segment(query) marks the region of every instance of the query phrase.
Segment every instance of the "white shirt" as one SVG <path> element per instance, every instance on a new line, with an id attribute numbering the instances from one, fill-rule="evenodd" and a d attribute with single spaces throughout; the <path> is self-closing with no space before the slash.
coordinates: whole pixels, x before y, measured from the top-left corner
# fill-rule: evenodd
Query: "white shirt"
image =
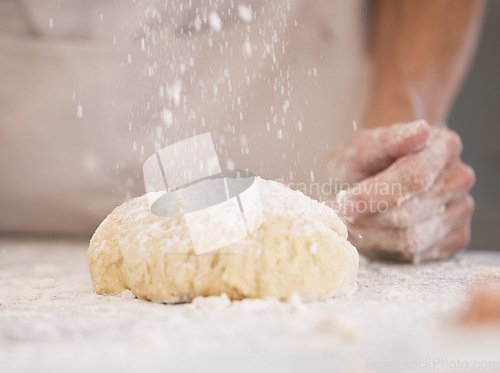
<path id="1" fill-rule="evenodd" d="M 142 164 L 149 155 L 167 145 L 199 133 L 211 132 L 223 168 L 247 169 L 266 178 L 283 180 L 300 189 L 315 195 L 311 182 L 318 183 L 328 180 L 325 163 L 329 153 L 354 133 L 353 121 L 361 121 L 369 93 L 371 72 L 367 49 L 366 6 L 363 0 L 311 1 L 156 1 L 66 0 L 0 0 L 0 231 L 39 231 L 65 233 L 90 233 L 111 209 L 126 199 L 143 193 Z"/>

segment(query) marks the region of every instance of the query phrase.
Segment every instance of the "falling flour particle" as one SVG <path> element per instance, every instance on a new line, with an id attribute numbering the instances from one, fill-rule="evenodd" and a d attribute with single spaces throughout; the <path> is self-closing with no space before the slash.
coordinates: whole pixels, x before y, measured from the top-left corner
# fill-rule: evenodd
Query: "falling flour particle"
<path id="1" fill-rule="evenodd" d="M 169 129 L 173 123 L 173 114 L 171 110 L 167 109 L 163 109 L 161 116 L 164 122 L 167 126 Z"/>
<path id="2" fill-rule="evenodd" d="M 354 131 L 357 131 L 357 124 L 356 120 L 353 120 L 353 125 Z"/>
<path id="3" fill-rule="evenodd" d="M 83 109 L 82 105 L 77 105 L 77 117 L 82 118 L 83 116 Z"/>
<path id="4" fill-rule="evenodd" d="M 53 23 L 53 18 L 49 18 L 49 28 L 53 28 L 54 24 Z"/>
<path id="5" fill-rule="evenodd" d="M 251 22 L 253 17 L 252 16 L 252 12 L 250 7 L 245 5 L 239 5 L 238 8 L 238 12 L 241 19 L 246 22 Z"/>
<path id="6" fill-rule="evenodd" d="M 290 108 L 290 104 L 289 100 L 285 100 L 283 107 L 283 114 L 286 114 L 287 110 Z"/>
<path id="7" fill-rule="evenodd" d="M 244 48 L 245 52 L 249 57 L 252 56 L 252 47 L 249 41 L 247 39 L 244 43 Z"/>
<path id="8" fill-rule="evenodd" d="M 210 13 L 209 17 L 209 21 L 210 25 L 216 32 L 220 32 L 222 28 L 221 20 L 217 13 L 214 11 Z"/>
<path id="9" fill-rule="evenodd" d="M 182 87 L 181 86 L 181 82 L 179 81 L 174 82 L 176 83 L 167 86 L 167 95 L 169 100 L 173 102 L 175 106 L 179 106 L 180 104 L 180 96 Z"/>
<path id="10" fill-rule="evenodd" d="M 197 15 L 194 21 L 194 26 L 196 31 L 200 31 L 201 29 L 202 24 L 201 19 L 199 15 Z"/>

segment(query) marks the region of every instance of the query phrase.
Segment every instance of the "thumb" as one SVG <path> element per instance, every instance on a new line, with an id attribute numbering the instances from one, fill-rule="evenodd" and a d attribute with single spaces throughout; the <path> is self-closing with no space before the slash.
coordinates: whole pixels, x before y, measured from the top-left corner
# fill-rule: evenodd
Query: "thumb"
<path id="1" fill-rule="evenodd" d="M 408 154 L 417 152 L 424 148 L 429 137 L 430 133 L 430 127 L 425 120 L 417 120 L 412 122 L 364 130 L 357 144 L 357 156 L 363 171 L 369 174 L 374 174 L 379 172 L 386 168 L 400 157 Z"/>

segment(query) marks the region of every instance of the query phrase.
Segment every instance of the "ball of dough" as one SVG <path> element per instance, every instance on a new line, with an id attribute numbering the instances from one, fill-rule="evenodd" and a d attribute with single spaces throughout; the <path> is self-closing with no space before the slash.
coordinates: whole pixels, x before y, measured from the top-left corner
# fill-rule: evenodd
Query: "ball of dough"
<path id="1" fill-rule="evenodd" d="M 154 216 L 150 211 L 147 195 L 129 201 L 116 208 L 99 226 L 91 240 L 88 252 L 88 261 L 94 291 L 100 294 L 117 294 L 129 288 L 138 298 L 168 303 L 188 301 L 198 296 L 209 296 L 225 294 L 232 299 L 271 297 L 286 299 L 295 291 L 305 300 L 315 300 L 342 295 L 355 290 L 358 267 L 358 252 L 348 241 L 346 227 L 332 209 L 309 198 L 299 191 L 294 191 L 280 183 L 256 178 L 262 202 L 264 218 L 261 227 L 244 239 L 222 248 L 202 255 L 195 255 L 187 226 L 183 217 L 170 218 Z"/>

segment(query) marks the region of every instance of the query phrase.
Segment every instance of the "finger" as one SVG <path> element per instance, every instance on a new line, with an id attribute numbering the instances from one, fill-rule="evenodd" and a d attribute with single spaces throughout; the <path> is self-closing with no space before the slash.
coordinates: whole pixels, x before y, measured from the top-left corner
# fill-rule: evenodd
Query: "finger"
<path id="1" fill-rule="evenodd" d="M 467 223 L 453 230 L 443 239 L 438 243 L 419 253 L 414 257 L 413 262 L 418 263 L 435 260 L 446 259 L 466 249 L 470 241 L 471 233 L 470 228 L 470 224 Z"/>
<path id="2" fill-rule="evenodd" d="M 422 223 L 412 227 L 404 229 L 400 229 L 373 227 L 357 227 L 354 225 L 350 226 L 350 232 L 349 239 L 353 245 L 369 256 L 392 258 L 396 260 L 411 260 L 420 253 L 445 238 L 448 233 L 459 227 L 470 223 L 470 219 L 474 206 L 472 198 L 467 195 L 457 201 L 450 203 L 446 210 L 442 215 L 436 216 Z"/>
<path id="3" fill-rule="evenodd" d="M 393 163 L 390 167 L 376 175 L 368 178 L 357 184 L 353 188 L 339 192 L 336 199 L 339 204 L 343 203 L 350 206 L 347 213 L 352 210 L 354 215 L 373 212 L 371 208 L 375 206 L 382 208 L 384 206 L 389 207 L 400 204 L 418 194 L 429 189 L 448 162 L 459 155 L 461 150 L 461 143 L 457 134 L 451 131 L 434 132 L 428 145 L 420 152 L 403 156 Z M 367 206 L 372 207 L 367 210 Z"/>
<path id="4" fill-rule="evenodd" d="M 462 198 L 467 194 L 474 184 L 475 178 L 473 170 L 468 166 L 460 162 L 456 162 L 447 173 L 434 184 L 428 192 L 425 192 L 405 202 L 400 206 L 395 206 L 386 214 L 381 214 L 382 221 L 385 217 L 387 225 L 402 228 L 411 226 L 425 221 L 430 219 L 434 216 L 441 214 L 447 205 Z"/>
<path id="5" fill-rule="evenodd" d="M 388 209 L 388 212 L 380 212 L 364 216 L 356 220 L 356 224 L 360 226 L 372 226 L 402 228 L 406 228 L 425 221 L 441 213 L 447 204 L 462 197 L 467 194 L 475 182 L 474 170 L 457 159 L 444 170 L 432 186 L 429 191 L 416 196 L 402 203 L 400 206 L 396 205 Z"/>
<path id="6" fill-rule="evenodd" d="M 389 166 L 394 160 L 404 155 L 419 151 L 424 148 L 430 134 L 430 128 L 426 121 L 422 120 L 418 120 L 408 123 L 400 124 L 396 124 L 392 126 L 378 128 L 361 132 L 361 137 L 356 150 L 356 154 L 361 163 L 361 169 L 377 173 Z"/>
<path id="7" fill-rule="evenodd" d="M 328 164 L 329 172 L 344 183 L 349 183 L 358 182 L 368 176 L 374 175 L 386 168 L 398 158 L 406 154 L 416 152 L 424 148 L 430 133 L 430 127 L 424 120 L 418 120 L 413 122 L 372 129 L 368 129 L 360 130 L 346 146 L 333 152 Z"/>
<path id="8" fill-rule="evenodd" d="M 401 230 L 397 230 L 399 242 L 399 248 L 405 250 L 415 253 L 421 252 L 444 238 L 451 231 L 469 222 L 474 208 L 473 198 L 467 195 L 458 200 L 454 201 L 447 205 L 443 213 L 413 227 Z"/>

